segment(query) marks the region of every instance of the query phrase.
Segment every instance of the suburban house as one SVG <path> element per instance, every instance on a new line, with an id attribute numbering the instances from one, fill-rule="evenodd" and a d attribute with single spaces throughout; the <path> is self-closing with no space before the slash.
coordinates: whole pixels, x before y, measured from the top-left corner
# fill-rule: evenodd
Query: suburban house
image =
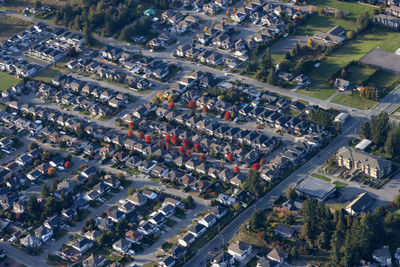
<path id="1" fill-rule="evenodd" d="M 338 166 L 343 166 L 354 174 L 358 172 L 362 172 L 369 177 L 377 179 L 380 179 L 390 174 L 391 172 L 392 165 L 391 161 L 385 159 L 362 151 L 356 150 L 352 148 L 344 146 L 338 150 L 336 157 L 337 159 Z"/>
<path id="2" fill-rule="evenodd" d="M 232 243 L 231 243 L 228 248 L 228 253 L 232 255 L 235 259 L 239 261 L 243 261 L 251 252 L 252 250 L 252 246 L 248 244 L 241 241 L 237 241 Z"/>
<path id="3" fill-rule="evenodd" d="M 267 258 L 279 264 L 281 264 L 286 263 L 287 257 L 288 259 L 288 254 L 285 252 L 278 250 L 275 247 L 271 252 L 267 254 Z"/>
<path id="4" fill-rule="evenodd" d="M 373 251 L 372 258 L 376 261 L 382 266 L 391 266 L 392 264 L 392 258 L 391 253 L 388 246 L 384 246 L 383 248 L 377 249 Z"/>
<path id="5" fill-rule="evenodd" d="M 341 78 L 336 78 L 334 85 L 339 91 L 346 91 L 348 88 L 350 84 L 349 81 L 345 80 Z"/>

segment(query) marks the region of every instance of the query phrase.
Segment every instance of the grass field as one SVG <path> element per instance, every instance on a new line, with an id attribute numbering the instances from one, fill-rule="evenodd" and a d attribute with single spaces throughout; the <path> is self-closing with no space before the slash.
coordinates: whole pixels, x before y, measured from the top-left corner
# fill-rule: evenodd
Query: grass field
<path id="1" fill-rule="evenodd" d="M 355 85 L 360 84 L 364 81 L 375 72 L 375 69 L 371 66 L 365 65 L 361 66 L 353 65 L 347 69 L 348 74 L 348 78 L 347 79 L 351 84 Z"/>
<path id="2" fill-rule="evenodd" d="M 351 96 L 346 94 L 341 94 L 333 98 L 332 102 L 335 103 L 340 104 L 351 107 L 363 110 L 366 110 L 371 108 L 377 104 L 377 102 L 372 100 L 367 99 L 360 96 L 355 95 Z"/>
<path id="3" fill-rule="evenodd" d="M 15 34 L 20 32 L 24 30 L 29 27 L 32 23 L 22 20 L 18 19 L 14 17 L 1 14 L 0 15 L 0 42 L 7 39 Z"/>
<path id="4" fill-rule="evenodd" d="M 357 26 L 355 22 L 358 16 L 366 11 L 369 12 L 372 18 L 374 8 L 369 6 L 359 4 L 355 2 L 346 2 L 334 0 L 314 0 L 312 1 L 307 1 L 307 3 L 315 6 L 319 9 L 327 7 L 331 7 L 339 9 L 343 11 L 350 12 L 342 19 L 338 19 L 331 16 L 319 16 L 318 13 L 314 13 L 307 21 L 307 22 L 296 29 L 296 34 L 301 35 L 313 35 L 315 31 L 321 31 L 325 32 L 335 26 L 339 25 L 348 30 L 355 30 Z"/>
<path id="5" fill-rule="evenodd" d="M 315 68 L 307 74 L 311 78 L 312 82 L 310 90 L 298 90 L 298 92 L 309 96 L 321 99 L 326 99 L 333 94 L 336 90 L 330 87 L 327 82 L 328 77 L 333 73 L 348 65 L 352 60 L 356 61 L 360 59 L 372 49 L 378 47 L 382 50 L 391 52 L 398 48 L 400 43 L 400 33 L 396 32 L 391 32 L 380 29 L 378 30 L 371 30 L 364 34 L 358 36 L 352 40 L 347 42 L 322 61 L 319 68 Z M 342 97 L 338 99 L 345 99 Z"/>
<path id="6" fill-rule="evenodd" d="M 318 174 L 314 173 L 310 175 L 315 178 L 316 178 L 329 182 L 331 182 L 331 179 L 325 176 Z"/>
<path id="7" fill-rule="evenodd" d="M 335 184 L 338 190 L 342 188 L 347 186 L 347 184 L 343 182 L 339 181 L 334 181 L 333 184 Z"/>
<path id="8" fill-rule="evenodd" d="M 60 68 L 52 66 L 50 67 L 45 69 L 39 73 L 34 77 L 34 80 L 43 81 L 49 83 L 55 77 L 66 73 L 68 71 L 61 68 Z"/>
<path id="9" fill-rule="evenodd" d="M 380 89 L 380 98 L 384 97 L 388 94 L 394 89 L 398 86 L 400 85 L 400 75 L 384 71 L 378 71 L 371 77 L 370 78 L 372 84 L 376 87 Z"/>
<path id="10" fill-rule="evenodd" d="M 20 80 L 17 78 L 7 73 L 0 72 L 0 91 L 6 90 L 7 89 L 18 83 Z"/>

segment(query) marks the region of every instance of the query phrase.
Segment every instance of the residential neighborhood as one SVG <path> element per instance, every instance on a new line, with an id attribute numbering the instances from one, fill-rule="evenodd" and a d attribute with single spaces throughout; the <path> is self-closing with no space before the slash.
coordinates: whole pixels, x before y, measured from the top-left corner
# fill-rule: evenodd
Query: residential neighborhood
<path id="1" fill-rule="evenodd" d="M 0 0 L 0 180 L 0 266 L 218 266 L 396 266 L 400 264 L 399 224 L 400 220 L 400 148 L 400 68 L 397 61 L 400 51 L 400 4 L 395 1 L 331 1 L 208 0 L 90 1 Z"/>

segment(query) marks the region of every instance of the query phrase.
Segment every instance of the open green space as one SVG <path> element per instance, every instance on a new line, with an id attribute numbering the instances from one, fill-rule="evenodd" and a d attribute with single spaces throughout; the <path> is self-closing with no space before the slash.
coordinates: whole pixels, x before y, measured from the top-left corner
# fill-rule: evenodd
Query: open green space
<path id="1" fill-rule="evenodd" d="M 34 80 L 44 81 L 45 82 L 49 83 L 55 77 L 66 73 L 68 71 L 61 68 L 57 68 L 57 67 L 52 66 L 50 67 L 45 69 L 38 73 L 34 78 Z"/>
<path id="2" fill-rule="evenodd" d="M 338 190 L 339 189 L 346 187 L 348 185 L 346 183 L 339 181 L 334 181 L 333 184 L 335 184 Z"/>
<path id="3" fill-rule="evenodd" d="M 340 94 L 335 97 L 331 102 L 344 105 L 347 106 L 363 110 L 366 110 L 371 108 L 377 104 L 377 102 L 376 101 L 367 99 L 358 95 L 357 95 Z"/>
<path id="4" fill-rule="evenodd" d="M 325 176 L 318 174 L 314 173 L 310 175 L 315 178 L 316 178 L 329 182 L 331 182 L 331 179 Z"/>
<path id="5" fill-rule="evenodd" d="M 2 14 L 0 14 L 0 41 L 6 40 L 7 39 L 15 34 L 23 31 L 31 25 L 32 25 L 32 23 L 10 16 Z"/>
<path id="6" fill-rule="evenodd" d="M 357 66 L 359 65 L 351 65 L 351 66 L 347 68 L 348 77 L 347 79 L 352 85 L 356 85 L 360 84 L 364 81 L 376 71 L 373 66 L 363 65 Z"/>
<path id="7" fill-rule="evenodd" d="M 344 18 L 349 19 L 355 19 L 361 14 L 367 11 L 370 15 L 372 17 L 374 8 L 370 6 L 366 5 L 360 4 L 357 2 L 347 2 L 335 0 L 310 0 L 312 1 L 307 1 L 307 4 L 316 6 L 318 8 L 316 9 L 321 8 L 330 7 L 340 9 L 340 10 L 349 12 L 349 14 Z"/>
<path id="8" fill-rule="evenodd" d="M 336 90 L 327 83 L 329 76 L 347 65 L 352 61 L 358 61 L 371 50 L 378 47 L 382 50 L 391 52 L 398 48 L 400 43 L 400 32 L 392 32 L 381 29 L 367 31 L 365 34 L 361 34 L 352 40 L 348 41 L 341 47 L 336 50 L 322 61 L 320 66 L 311 70 L 307 75 L 311 78 L 312 82 L 309 90 L 298 90 L 299 93 L 321 99 L 328 99 Z M 341 96 L 338 100 L 344 100 L 346 97 Z"/>
<path id="9" fill-rule="evenodd" d="M 7 73 L 0 72 L 0 92 L 9 88 L 18 83 L 20 80 L 14 76 L 11 75 Z"/>
<path id="10" fill-rule="evenodd" d="M 375 74 L 370 77 L 370 83 L 372 84 L 380 90 L 380 98 L 384 97 L 388 94 L 394 89 L 398 86 L 400 85 L 400 75 L 384 71 L 379 71 L 375 73 Z"/>

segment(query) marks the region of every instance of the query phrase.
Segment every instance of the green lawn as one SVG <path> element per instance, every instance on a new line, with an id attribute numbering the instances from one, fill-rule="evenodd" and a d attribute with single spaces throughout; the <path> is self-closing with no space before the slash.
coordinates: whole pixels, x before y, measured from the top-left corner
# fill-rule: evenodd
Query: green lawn
<path id="1" fill-rule="evenodd" d="M 20 80 L 14 76 L 11 75 L 7 73 L 0 72 L 0 92 L 9 88 L 18 83 L 19 83 Z"/>
<path id="2" fill-rule="evenodd" d="M 388 94 L 400 84 L 400 75 L 384 71 L 380 71 L 376 72 L 373 76 L 370 77 L 371 84 L 372 84 L 376 87 L 381 90 L 380 93 L 380 98 L 382 98 Z"/>
<path id="3" fill-rule="evenodd" d="M 338 190 L 339 189 L 346 187 L 348 185 L 346 183 L 339 181 L 334 181 L 333 184 L 335 184 Z"/>
<path id="4" fill-rule="evenodd" d="M 372 17 L 374 8 L 370 6 L 358 4 L 357 2 L 347 2 L 335 0 L 309 0 L 311 1 L 307 1 L 307 4 L 316 6 L 318 8 L 330 7 L 339 9 L 344 11 L 348 11 L 350 13 L 344 18 L 349 19 L 355 19 L 361 14 L 367 11 L 369 12 L 371 17 Z"/>
<path id="5" fill-rule="evenodd" d="M 365 65 L 361 66 L 353 65 L 347 69 L 348 74 L 348 78 L 347 79 L 351 84 L 356 85 L 360 84 L 364 81 L 375 72 L 375 69 L 371 66 Z"/>
<path id="6" fill-rule="evenodd" d="M 372 100 L 367 99 L 360 96 L 356 95 L 351 96 L 346 94 L 341 94 L 337 96 L 331 101 L 331 102 L 351 107 L 363 110 L 366 110 L 371 108 L 377 104 L 377 102 Z"/>
<path id="7" fill-rule="evenodd" d="M 51 66 L 51 67 L 45 69 L 39 73 L 33 78 L 36 80 L 41 80 L 48 83 L 55 77 L 66 73 L 67 71 L 60 68 L 55 67 Z"/>
<path id="8" fill-rule="evenodd" d="M 391 52 L 398 48 L 400 43 L 400 33 L 396 32 L 391 32 L 380 29 L 378 30 L 372 30 L 364 34 L 358 36 L 352 40 L 347 42 L 341 47 L 334 51 L 331 55 L 326 57 L 321 63 L 320 67 L 312 69 L 308 74 L 312 81 L 312 83 L 309 90 L 298 90 L 299 93 L 321 99 L 326 99 L 333 94 L 336 90 L 330 86 L 327 82 L 328 77 L 333 73 L 348 65 L 352 61 L 358 61 L 371 50 L 378 47 L 382 50 Z M 342 95 L 341 100 L 345 98 Z"/>
<path id="9" fill-rule="evenodd" d="M 313 174 L 310 175 L 315 178 L 316 178 L 329 182 L 331 182 L 331 179 L 322 175 L 313 173 Z"/>

